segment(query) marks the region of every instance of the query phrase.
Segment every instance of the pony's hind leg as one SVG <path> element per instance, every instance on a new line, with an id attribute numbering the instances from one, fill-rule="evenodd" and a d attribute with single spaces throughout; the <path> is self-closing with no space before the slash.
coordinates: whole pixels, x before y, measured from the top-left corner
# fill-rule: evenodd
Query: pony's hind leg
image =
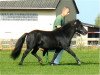
<path id="1" fill-rule="evenodd" d="M 42 64 L 43 63 L 41 57 L 40 57 L 36 54 L 38 50 L 38 47 L 35 47 L 31 53 L 33 55 L 37 58 L 39 63 Z"/>
<path id="2" fill-rule="evenodd" d="M 26 49 L 25 52 L 24 52 L 20 62 L 19 61 L 19 65 L 22 65 L 24 60 L 27 55 L 31 50 L 32 49 Z"/>

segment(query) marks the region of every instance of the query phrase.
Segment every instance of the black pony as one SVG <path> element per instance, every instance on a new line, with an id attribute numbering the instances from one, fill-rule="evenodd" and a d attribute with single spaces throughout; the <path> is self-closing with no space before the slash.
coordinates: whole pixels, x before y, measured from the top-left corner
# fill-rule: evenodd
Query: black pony
<path id="1" fill-rule="evenodd" d="M 83 26 L 81 22 L 82 21 L 76 20 L 74 20 L 66 24 L 60 28 L 57 29 L 53 31 L 47 31 L 35 30 L 28 33 L 23 34 L 18 40 L 13 51 L 12 52 L 11 57 L 14 59 L 16 59 L 19 55 L 21 51 L 23 44 L 25 40 L 26 37 L 26 40 L 27 48 L 23 54 L 23 55 L 19 64 L 20 65 L 22 65 L 24 60 L 28 53 L 32 50 L 31 54 L 32 52 L 32 56 L 33 55 L 37 58 L 40 63 L 42 63 L 42 59 L 36 54 L 39 48 L 43 48 L 44 50 L 44 54 L 49 50 L 55 50 L 55 53 L 53 58 L 51 62 L 53 65 L 53 63 L 59 52 L 63 49 L 65 50 L 75 58 L 78 64 L 81 64 L 80 60 L 79 60 L 75 54 L 70 48 L 71 38 L 72 40 L 73 35 L 77 32 L 78 34 L 82 34 L 83 35 L 87 34 L 87 32 L 85 28 Z"/>

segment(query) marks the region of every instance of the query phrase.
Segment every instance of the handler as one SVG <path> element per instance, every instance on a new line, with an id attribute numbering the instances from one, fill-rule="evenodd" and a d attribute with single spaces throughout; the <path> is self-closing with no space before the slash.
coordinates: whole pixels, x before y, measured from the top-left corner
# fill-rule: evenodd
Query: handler
<path id="1" fill-rule="evenodd" d="M 65 24 L 65 16 L 69 15 L 69 8 L 65 7 L 63 7 L 61 14 L 57 16 L 54 22 L 53 29 L 59 28 L 63 25 Z M 57 63 L 58 65 L 61 59 L 62 54 L 64 50 L 61 50 L 60 52 L 54 61 L 55 66 Z"/>

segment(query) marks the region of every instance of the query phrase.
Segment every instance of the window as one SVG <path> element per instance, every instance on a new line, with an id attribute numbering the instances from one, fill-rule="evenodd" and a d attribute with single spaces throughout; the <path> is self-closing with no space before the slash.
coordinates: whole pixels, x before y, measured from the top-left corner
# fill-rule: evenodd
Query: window
<path id="1" fill-rule="evenodd" d="M 88 41 L 88 45 L 100 45 L 100 42 L 98 41 Z"/>
<path id="2" fill-rule="evenodd" d="M 100 37 L 100 33 L 88 33 L 88 38 L 99 38 Z"/>
<path id="3" fill-rule="evenodd" d="M 12 13 L 14 12 L 6 12 L 4 13 L 5 12 L 1 13 L 0 14 L 1 17 L 0 20 L 5 20 L 9 21 L 7 20 L 12 21 L 10 20 L 21 21 L 19 20 L 26 21 L 26 20 L 29 21 L 37 21 L 38 19 L 38 14 L 34 13 L 28 13 L 20 12 L 14 13 L 16 12 Z"/>
<path id="4" fill-rule="evenodd" d="M 88 27 L 88 38 L 100 38 L 100 29 L 98 28 L 92 27 Z"/>
<path id="5" fill-rule="evenodd" d="M 88 28 L 88 32 L 99 32 L 100 30 L 99 28 L 89 27 Z"/>

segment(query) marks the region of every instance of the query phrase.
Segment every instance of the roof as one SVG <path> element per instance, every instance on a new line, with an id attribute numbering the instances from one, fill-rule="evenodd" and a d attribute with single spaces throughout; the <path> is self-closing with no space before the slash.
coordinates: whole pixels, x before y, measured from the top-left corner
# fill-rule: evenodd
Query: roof
<path id="1" fill-rule="evenodd" d="M 76 4 L 75 0 L 72 0 L 76 10 L 77 14 L 79 14 L 79 11 Z"/>
<path id="2" fill-rule="evenodd" d="M 83 23 L 84 26 L 88 27 L 99 28 L 100 28 L 100 26 L 98 26 L 86 23 Z"/>
<path id="3" fill-rule="evenodd" d="M 11 1 L 0 1 L 0 9 L 5 9 L 3 10 L 8 9 L 56 9 L 61 0 L 15 0 Z M 75 0 L 72 0 L 76 10 L 77 14 L 79 14 L 79 12 L 77 6 L 75 2 Z"/>
<path id="4" fill-rule="evenodd" d="M 60 0 L 19 0 L 13 1 L 15 0 L 11 1 L 0 1 L 0 9 L 56 9 L 57 5 L 58 4 Z"/>

